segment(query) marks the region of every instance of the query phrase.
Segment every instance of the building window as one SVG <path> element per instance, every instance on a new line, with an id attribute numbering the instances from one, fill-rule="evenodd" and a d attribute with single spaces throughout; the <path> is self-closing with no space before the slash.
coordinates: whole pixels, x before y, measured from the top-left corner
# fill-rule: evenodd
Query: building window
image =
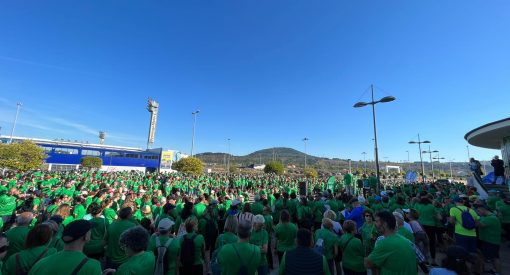
<path id="1" fill-rule="evenodd" d="M 127 158 L 139 158 L 139 154 L 132 154 L 126 153 L 125 156 Z"/>
<path id="2" fill-rule="evenodd" d="M 105 156 L 108 157 L 123 157 L 123 154 L 118 152 L 105 152 Z"/>
<path id="3" fill-rule="evenodd" d="M 82 155 L 87 156 L 100 156 L 100 152 L 99 151 L 91 150 L 82 150 Z"/>
<path id="4" fill-rule="evenodd" d="M 78 154 L 78 149 L 66 148 L 60 148 L 58 147 L 54 149 L 56 154 Z"/>

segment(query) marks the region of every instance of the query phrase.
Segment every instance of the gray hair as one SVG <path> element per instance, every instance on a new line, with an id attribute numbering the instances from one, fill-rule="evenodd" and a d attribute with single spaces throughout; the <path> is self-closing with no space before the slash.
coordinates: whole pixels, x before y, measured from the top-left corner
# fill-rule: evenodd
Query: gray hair
<path id="1" fill-rule="evenodd" d="M 237 232 L 238 222 L 237 216 L 235 216 L 229 215 L 226 220 L 225 223 L 224 227 L 224 231 L 230 232 L 235 234 Z"/>
<path id="2" fill-rule="evenodd" d="M 251 235 L 252 228 L 252 224 L 250 221 L 246 220 L 243 220 L 239 222 L 237 230 L 238 231 L 238 235 L 240 239 L 248 239 Z"/>
<path id="3" fill-rule="evenodd" d="M 140 226 L 136 226 L 129 229 L 125 231 L 121 234 L 119 242 L 127 248 L 128 248 L 135 252 L 139 252 L 144 251 L 147 249 L 149 241 L 149 234 L 144 228 Z"/>
<path id="4" fill-rule="evenodd" d="M 19 226 L 26 226 L 30 225 L 34 217 L 33 213 L 29 212 L 22 212 L 16 219 L 16 224 Z"/>

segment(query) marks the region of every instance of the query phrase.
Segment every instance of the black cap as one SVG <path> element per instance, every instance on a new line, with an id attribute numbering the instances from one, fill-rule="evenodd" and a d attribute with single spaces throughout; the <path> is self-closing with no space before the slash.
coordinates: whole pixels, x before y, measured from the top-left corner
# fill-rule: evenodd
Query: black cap
<path id="1" fill-rule="evenodd" d="M 89 231 L 94 227 L 94 224 L 88 221 L 84 220 L 77 220 L 70 223 L 64 228 L 62 236 L 62 239 L 64 243 L 69 243 L 74 241 L 84 236 Z"/>

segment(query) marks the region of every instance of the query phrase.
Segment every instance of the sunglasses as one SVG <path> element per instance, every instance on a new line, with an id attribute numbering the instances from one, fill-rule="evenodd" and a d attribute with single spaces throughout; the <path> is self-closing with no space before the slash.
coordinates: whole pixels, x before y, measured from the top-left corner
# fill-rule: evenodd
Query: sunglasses
<path id="1" fill-rule="evenodd" d="M 5 246 L 0 247 L 0 253 L 3 253 L 7 251 L 9 247 L 9 245 L 5 245 Z"/>
<path id="2" fill-rule="evenodd" d="M 365 217 L 373 217 L 370 215 L 365 215 Z"/>

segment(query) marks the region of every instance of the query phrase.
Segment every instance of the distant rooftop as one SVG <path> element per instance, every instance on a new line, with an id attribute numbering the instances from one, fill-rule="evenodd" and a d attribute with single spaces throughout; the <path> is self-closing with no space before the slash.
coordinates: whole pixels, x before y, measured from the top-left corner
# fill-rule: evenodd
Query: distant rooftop
<path id="1" fill-rule="evenodd" d="M 144 149 L 133 147 L 115 146 L 111 145 L 97 144 L 92 144 L 87 142 L 81 141 L 76 141 L 57 139 L 53 140 L 36 138 L 23 137 L 13 136 L 13 141 L 26 140 L 30 140 L 38 144 L 64 145 L 67 146 L 76 146 L 89 148 L 106 149 L 116 150 L 137 151 L 145 151 Z M 10 136 L 2 136 L 0 138 L 5 144 L 10 138 Z"/>

